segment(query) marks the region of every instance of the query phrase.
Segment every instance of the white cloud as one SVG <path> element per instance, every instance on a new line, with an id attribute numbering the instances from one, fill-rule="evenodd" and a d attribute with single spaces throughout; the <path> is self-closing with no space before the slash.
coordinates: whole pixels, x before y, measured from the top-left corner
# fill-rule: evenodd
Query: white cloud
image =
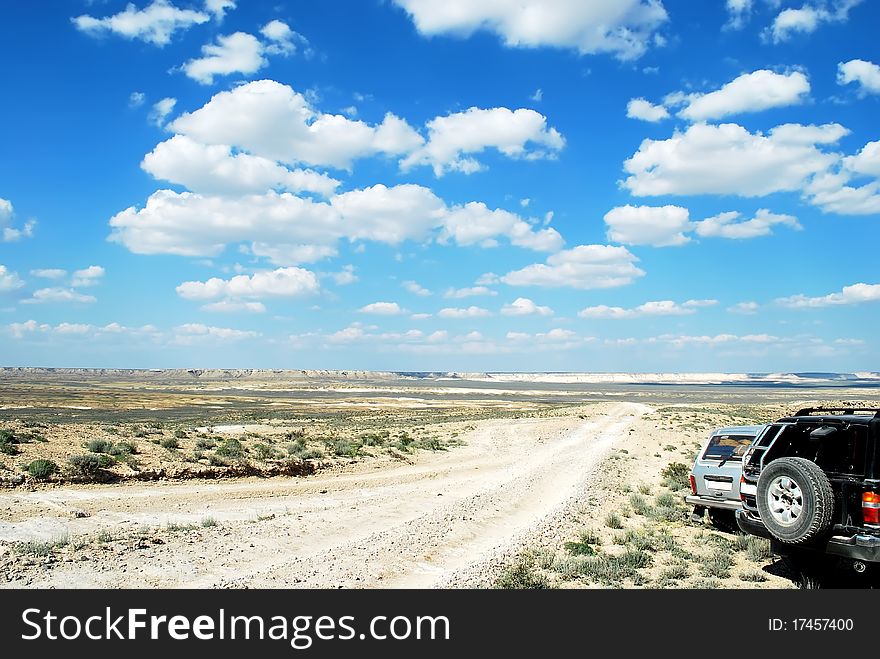
<path id="1" fill-rule="evenodd" d="M 556 128 L 548 127 L 546 118 L 535 110 L 521 108 L 513 111 L 504 107 L 485 109 L 472 107 L 465 111 L 431 119 L 427 124 L 429 139 L 421 148 L 416 149 L 400 162 L 404 171 L 418 164 L 430 164 L 436 176 L 440 176 L 449 171 L 458 171 L 468 174 L 483 169 L 483 165 L 471 155 L 493 148 L 510 158 L 535 159 L 553 157 L 566 143 Z"/>
<path id="2" fill-rule="evenodd" d="M 299 34 L 293 30 L 285 23 L 279 20 L 275 19 L 263 26 L 260 31 L 261 33 L 269 42 L 265 47 L 267 53 L 272 54 L 288 55 L 294 53 L 298 44 L 308 47 L 308 41 L 304 36 Z"/>
<path id="3" fill-rule="evenodd" d="M 627 117 L 650 122 L 657 122 L 670 117 L 668 110 L 662 105 L 656 105 L 642 98 L 636 98 L 629 101 L 627 105 Z"/>
<path id="4" fill-rule="evenodd" d="M 838 64 L 838 73 L 837 78 L 838 84 L 844 85 L 852 83 L 858 83 L 860 94 L 880 94 L 880 66 L 872 62 L 859 59 L 854 59 L 844 63 L 842 62 Z"/>
<path id="5" fill-rule="evenodd" d="M 497 292 L 484 286 L 477 286 L 473 287 L 467 287 L 458 289 L 450 288 L 444 293 L 444 297 L 450 299 L 459 299 L 477 296 L 496 296 Z"/>
<path id="6" fill-rule="evenodd" d="M 235 0 L 205 0 L 205 9 L 214 16 L 215 19 L 219 21 L 225 17 L 226 12 L 232 9 L 235 9 L 237 5 Z"/>
<path id="7" fill-rule="evenodd" d="M 216 44 L 206 44 L 202 46 L 202 56 L 188 61 L 181 67 L 186 75 L 201 84 L 213 84 L 215 75 L 229 75 L 234 73 L 251 74 L 256 72 L 268 64 L 268 60 L 263 56 L 264 46 L 262 42 L 253 35 L 243 32 L 236 32 L 229 35 L 218 35 Z"/>
<path id="8" fill-rule="evenodd" d="M 432 229 L 441 223 L 446 211 L 444 202 L 427 188 L 412 184 L 403 184 L 389 188 L 381 183 L 368 188 L 346 192 L 331 199 L 332 206 L 344 219 L 344 233 L 351 239 L 368 239 L 395 245 L 407 240 L 424 240 Z"/>
<path id="9" fill-rule="evenodd" d="M 316 110 L 306 98 L 286 85 L 270 80 L 260 80 L 241 85 L 231 90 L 217 93 L 203 107 L 179 117 L 170 125 L 171 129 L 203 144 L 217 144 L 237 147 L 257 156 L 290 164 L 299 163 L 348 169 L 355 159 L 380 154 L 398 155 L 410 152 L 422 143 L 422 137 L 404 121 L 389 113 L 380 125 L 370 125 L 338 115 L 325 114 Z"/>
<path id="10" fill-rule="evenodd" d="M 661 300 L 659 301 L 650 301 L 636 307 L 627 309 L 621 307 L 601 305 L 583 308 L 577 315 L 582 318 L 599 319 L 630 319 L 648 316 L 680 316 L 694 314 L 696 308 L 703 306 L 710 306 L 706 303 L 715 302 L 706 300 L 692 300 L 682 304 L 669 300 Z"/>
<path id="11" fill-rule="evenodd" d="M 863 0 L 835 0 L 828 9 L 824 4 L 805 4 L 799 9 L 788 8 L 781 11 L 775 18 L 772 24 L 763 34 L 764 38 L 777 43 L 789 40 L 796 33 L 808 34 L 814 32 L 822 23 L 845 22 L 849 19 L 849 11 Z"/>
<path id="12" fill-rule="evenodd" d="M 818 297 L 809 297 L 802 294 L 777 299 L 776 303 L 789 308 L 816 308 L 845 305 L 852 305 L 880 301 L 880 284 L 857 283 L 852 285 L 843 287 L 841 291 Z"/>
<path id="13" fill-rule="evenodd" d="M 204 282 L 198 281 L 189 281 L 181 284 L 175 289 L 180 297 L 192 300 L 209 300 L 221 298 L 229 298 L 233 299 L 244 298 L 259 299 L 267 297 L 294 297 L 317 293 L 319 289 L 318 279 L 313 272 L 298 267 L 288 267 L 270 271 L 258 272 L 252 275 L 237 275 L 228 280 L 214 277 Z"/>
<path id="14" fill-rule="evenodd" d="M 543 98 L 543 89 L 539 88 L 528 98 L 534 102 L 541 102 Z"/>
<path id="15" fill-rule="evenodd" d="M 454 207 L 445 217 L 439 240 L 442 244 L 453 238 L 458 245 L 466 246 L 476 244 L 488 247 L 494 246 L 496 237 L 506 236 L 513 245 L 538 251 L 555 251 L 561 248 L 564 242 L 560 234 L 553 228 L 536 229 L 515 214 L 501 209 L 490 210 L 483 202 L 471 202 L 462 206 Z"/>
<path id="16" fill-rule="evenodd" d="M 410 281 L 405 281 L 401 284 L 407 291 L 413 294 L 420 296 L 428 296 L 432 295 L 431 291 L 423 287 L 415 281 L 409 280 Z"/>
<path id="17" fill-rule="evenodd" d="M 501 278 L 501 282 L 513 286 L 568 287 L 578 289 L 592 289 L 618 287 L 630 284 L 645 273 L 634 265 L 638 259 L 624 247 L 601 245 L 581 245 L 571 249 L 562 251 L 548 257 L 546 264 L 533 264 L 519 270 L 509 272 Z"/>
<path id="18" fill-rule="evenodd" d="M 339 286 L 343 286 L 350 285 L 357 282 L 359 280 L 358 276 L 354 274 L 354 265 L 344 265 L 341 271 L 332 274 L 335 283 Z"/>
<path id="19" fill-rule="evenodd" d="M 413 314 L 409 317 L 413 320 L 424 320 L 433 316 L 429 313 L 415 313 L 417 314 Z"/>
<path id="20" fill-rule="evenodd" d="M 182 185 L 195 192 L 228 196 L 263 192 L 270 188 L 282 191 L 299 192 L 312 192 L 326 197 L 332 195 L 340 183 L 326 174 L 302 169 L 289 169 L 275 161 L 241 152 L 233 153 L 232 148 L 226 145 L 205 145 L 183 135 L 177 135 L 159 144 L 143 158 L 141 167 L 155 178 Z"/>
<path id="21" fill-rule="evenodd" d="M 152 324 L 134 328 L 125 326 L 115 322 L 100 327 L 89 324 L 62 322 L 54 326 L 44 323 L 39 323 L 32 319 L 24 322 L 10 324 L 6 326 L 14 338 L 21 339 L 28 335 L 38 334 L 72 337 L 80 337 L 124 336 L 133 337 L 139 336 L 148 337 L 155 337 L 160 333 Z"/>
<path id="22" fill-rule="evenodd" d="M 160 128 L 164 126 L 166 118 L 172 113 L 177 101 L 175 98 L 167 97 L 157 102 L 153 105 L 148 119 L 156 126 Z"/>
<path id="23" fill-rule="evenodd" d="M 396 302 L 381 302 L 381 301 L 365 305 L 358 310 L 361 313 L 376 315 L 399 315 L 405 312 Z"/>
<path id="24" fill-rule="evenodd" d="M 745 221 L 737 221 L 742 214 L 738 212 L 726 212 L 695 223 L 695 229 L 697 234 L 702 237 L 719 237 L 731 239 L 747 239 L 771 234 L 774 225 L 783 225 L 796 230 L 803 229 L 795 216 L 773 213 L 766 209 L 759 209 L 753 218 Z"/>
<path id="25" fill-rule="evenodd" d="M 608 227 L 607 237 L 610 241 L 633 245 L 676 246 L 688 243 L 691 239 L 684 234 L 691 229 L 688 209 L 672 205 L 657 207 L 624 205 L 611 210 L 603 218 Z"/>
<path id="26" fill-rule="evenodd" d="M 135 91 L 130 94 L 129 99 L 129 107 L 134 108 L 140 107 L 145 103 L 146 97 L 144 93 L 139 91 Z"/>
<path id="27" fill-rule="evenodd" d="M 175 335 L 171 343 L 179 345 L 191 345 L 208 342 L 229 342 L 259 337 L 260 333 L 253 331 L 246 331 L 229 328 L 216 327 L 198 323 L 187 323 L 174 328 Z"/>
<path id="28" fill-rule="evenodd" d="M 678 115 L 692 121 L 703 121 L 722 118 L 734 114 L 759 111 L 802 103 L 809 93 L 811 87 L 806 75 L 796 70 L 788 74 L 779 74 L 769 70 L 758 70 L 740 76 L 715 91 L 694 97 Z"/>
<path id="29" fill-rule="evenodd" d="M 28 220 L 21 229 L 8 226 L 11 222 L 15 215 L 14 207 L 10 201 L 6 199 L 0 198 L 0 229 L 2 229 L 2 233 L 0 233 L 0 241 L 5 242 L 15 242 L 24 237 L 32 237 L 34 229 L 36 225 L 36 221 L 32 219 Z"/>
<path id="30" fill-rule="evenodd" d="M 661 3 L 654 0 L 619 0 L 612 2 L 601 0 L 496 0 L 490 2 L 474 2 L 470 0 L 395 0 L 411 17 L 419 32 L 425 35 L 449 34 L 460 36 L 483 30 L 497 34 L 506 46 L 530 48 L 545 46 L 574 49 L 583 54 L 610 53 L 623 60 L 636 59 L 653 43 L 663 43 L 656 31 L 669 18 Z"/>
<path id="31" fill-rule="evenodd" d="M 129 39 L 138 39 L 159 46 L 167 45 L 176 31 L 184 31 L 195 25 L 208 22 L 211 18 L 205 13 L 188 9 L 179 9 L 167 0 L 155 0 L 141 11 L 133 4 L 128 4 L 124 10 L 114 15 L 101 18 L 83 15 L 71 19 L 77 29 L 92 36 L 101 36 L 110 33 Z"/>
<path id="32" fill-rule="evenodd" d="M 679 194 L 734 194 L 747 197 L 763 196 L 775 192 L 800 190 L 813 175 L 824 172 L 838 160 L 838 156 L 820 150 L 817 145 L 834 143 L 849 132 L 838 124 L 807 126 L 792 124 L 778 126 L 765 135 L 759 132 L 754 134 L 736 124 L 707 125 L 695 123 L 683 133 L 677 132 L 667 140 L 644 140 L 635 154 L 623 164 L 629 175 L 622 185 L 636 196 Z"/>
<path id="33" fill-rule="evenodd" d="M 866 144 L 857 155 L 847 157 L 843 159 L 843 165 L 845 169 L 854 173 L 869 176 L 880 177 L 880 141 L 874 141 Z"/>
<path id="34" fill-rule="evenodd" d="M 93 265 L 74 272 L 72 276 L 71 286 L 76 287 L 85 287 L 97 285 L 105 274 L 105 270 L 102 266 Z"/>
<path id="35" fill-rule="evenodd" d="M 201 306 L 200 310 L 208 312 L 221 313 L 237 313 L 241 312 L 254 313 L 263 313 L 267 310 L 265 306 L 262 302 L 223 300 L 217 302 L 209 303 Z"/>
<path id="36" fill-rule="evenodd" d="M 753 0 L 726 0 L 726 6 L 729 16 L 729 20 L 725 27 L 732 29 L 742 29 L 749 19 L 752 11 Z"/>
<path id="37" fill-rule="evenodd" d="M 37 277 L 49 279 L 61 279 L 67 276 L 67 271 L 63 269 L 58 269 L 52 268 L 50 269 L 35 269 L 30 271 L 30 274 Z"/>
<path id="38" fill-rule="evenodd" d="M 756 314 L 760 306 L 759 304 L 753 301 L 743 301 L 745 302 L 740 302 L 728 308 L 727 311 L 738 314 L 747 315 L 752 315 Z"/>
<path id="39" fill-rule="evenodd" d="M 443 318 L 460 319 L 489 317 L 493 314 L 489 310 L 475 306 L 470 306 L 466 308 L 442 308 L 437 314 L 437 316 Z"/>
<path id="40" fill-rule="evenodd" d="M 23 304 L 64 303 L 75 303 L 86 304 L 96 302 L 96 297 L 80 293 L 72 289 L 68 289 L 59 287 L 49 287 L 34 291 L 31 298 L 22 300 Z"/>
<path id="41" fill-rule="evenodd" d="M 533 315 L 548 316 L 553 315 L 553 311 L 550 307 L 537 305 L 531 299 L 520 297 L 509 304 L 504 305 L 501 310 L 502 315 L 514 316 Z"/>
<path id="42" fill-rule="evenodd" d="M 837 174 L 826 174 L 817 177 L 806 187 L 806 193 L 810 202 L 820 207 L 823 211 L 849 215 L 871 215 L 880 213 L 880 181 L 874 181 L 858 187 L 847 185 L 851 177 L 851 172 L 843 171 Z"/>
<path id="43" fill-rule="evenodd" d="M 0 265 L 0 292 L 6 292 L 24 287 L 24 282 L 16 272 L 11 271 L 4 265 Z"/>

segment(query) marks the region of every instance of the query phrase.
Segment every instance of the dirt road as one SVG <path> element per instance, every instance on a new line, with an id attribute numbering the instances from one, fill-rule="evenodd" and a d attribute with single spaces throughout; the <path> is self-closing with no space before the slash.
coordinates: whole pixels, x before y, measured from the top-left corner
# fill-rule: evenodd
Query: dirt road
<path id="1" fill-rule="evenodd" d="M 464 439 L 467 445 L 447 452 L 421 453 L 414 464 L 376 470 L 364 462 L 346 473 L 292 479 L 242 480 L 231 482 L 70 487 L 34 492 L 0 493 L 0 541 L 48 540 L 62 536 L 100 538 L 56 561 L 23 563 L 5 586 L 62 587 L 429 587 L 442 585 L 496 553 L 527 540 L 536 527 L 589 491 L 592 475 L 612 446 L 623 439 L 629 426 L 651 408 L 635 403 L 608 403 L 592 406 L 586 418 L 570 417 L 480 422 Z M 208 517 L 218 525 L 202 525 Z M 175 530 L 170 525 L 195 527 Z"/>

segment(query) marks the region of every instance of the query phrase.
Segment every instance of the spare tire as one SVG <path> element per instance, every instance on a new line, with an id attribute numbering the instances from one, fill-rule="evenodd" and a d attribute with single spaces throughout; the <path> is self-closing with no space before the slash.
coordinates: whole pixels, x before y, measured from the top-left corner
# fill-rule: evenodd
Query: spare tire
<path id="1" fill-rule="evenodd" d="M 757 484 L 757 506 L 762 521 L 770 533 L 781 542 L 793 545 L 803 545 L 815 540 L 827 532 L 831 525 L 834 508 L 834 495 L 828 478 L 818 465 L 807 459 L 795 457 L 782 457 L 765 465 Z"/>

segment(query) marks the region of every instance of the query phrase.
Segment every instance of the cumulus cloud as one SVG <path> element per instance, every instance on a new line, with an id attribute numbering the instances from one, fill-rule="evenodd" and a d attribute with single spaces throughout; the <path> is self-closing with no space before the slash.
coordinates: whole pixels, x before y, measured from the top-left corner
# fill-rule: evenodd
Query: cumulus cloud
<path id="1" fill-rule="evenodd" d="M 216 94 L 201 108 L 178 117 L 168 128 L 203 144 L 234 146 L 261 157 L 289 164 L 302 163 L 348 169 L 355 159 L 379 154 L 398 155 L 408 153 L 422 144 L 423 138 L 403 120 L 389 113 L 379 125 L 371 125 L 342 116 L 320 113 L 305 97 L 288 86 L 271 80 L 259 80 Z"/>
<path id="2" fill-rule="evenodd" d="M 535 159 L 553 157 L 565 144 L 564 137 L 554 128 L 548 127 L 546 117 L 531 109 L 510 110 L 504 107 L 485 109 L 472 107 L 465 111 L 431 119 L 427 124 L 428 141 L 401 161 L 401 166 L 405 171 L 416 165 L 425 164 L 431 165 L 436 176 L 441 176 L 448 171 L 457 171 L 469 174 L 483 169 L 483 165 L 471 155 L 492 148 L 511 158 Z"/>
<path id="3" fill-rule="evenodd" d="M 239 313 L 243 312 L 250 313 L 263 313 L 267 310 L 265 306 L 262 302 L 244 301 L 223 300 L 221 301 L 209 303 L 201 306 L 199 310 L 215 313 Z"/>
<path id="4" fill-rule="evenodd" d="M 788 41 L 797 33 L 809 34 L 817 30 L 822 23 L 847 22 L 850 10 L 860 4 L 862 0 L 835 0 L 828 6 L 824 3 L 805 4 L 800 8 L 787 8 L 781 11 L 775 18 L 771 26 L 767 28 L 763 34 L 765 39 L 778 43 Z"/>
<path id="5" fill-rule="evenodd" d="M 627 105 L 627 117 L 650 122 L 657 122 L 670 117 L 669 111 L 662 105 L 656 105 L 642 98 L 636 98 L 629 101 Z"/>
<path id="6" fill-rule="evenodd" d="M 361 307 L 358 311 L 362 313 L 374 315 L 386 315 L 388 316 L 401 314 L 405 312 L 396 302 L 374 302 Z"/>
<path id="7" fill-rule="evenodd" d="M 697 234 L 702 237 L 719 237 L 731 239 L 748 239 L 771 234 L 773 226 L 782 225 L 797 230 L 803 229 L 795 216 L 780 214 L 775 214 L 766 209 L 759 209 L 753 218 L 743 221 L 738 221 L 742 214 L 738 212 L 726 212 L 695 223 L 695 229 Z"/>
<path id="8" fill-rule="evenodd" d="M 260 333 L 253 331 L 242 330 L 212 326 L 198 323 L 188 323 L 176 327 L 174 331 L 173 344 L 186 346 L 204 343 L 220 343 L 237 341 L 259 337 Z"/>
<path id="9" fill-rule="evenodd" d="M 360 280 L 354 273 L 354 265 L 344 265 L 341 271 L 330 274 L 337 286 L 344 286 L 353 284 Z"/>
<path id="10" fill-rule="evenodd" d="M 416 282 L 411 280 L 402 282 L 404 289 L 413 294 L 420 296 L 428 296 L 432 295 L 431 291 L 425 288 Z"/>
<path id="11" fill-rule="evenodd" d="M 760 306 L 759 304 L 753 301 L 743 301 L 745 302 L 740 302 L 726 309 L 731 313 L 746 315 L 752 315 L 756 314 Z"/>
<path id="12" fill-rule="evenodd" d="M 718 302 L 714 300 L 689 300 L 683 303 L 679 303 L 669 300 L 662 300 L 658 301 L 650 301 L 633 308 L 626 308 L 614 306 L 600 305 L 583 308 L 577 315 L 582 318 L 599 319 L 630 319 L 651 316 L 679 316 L 695 314 L 697 308 L 712 306 Z"/>
<path id="13" fill-rule="evenodd" d="M 102 326 L 97 326 L 89 324 L 62 322 L 54 326 L 46 323 L 40 323 L 31 319 L 26 321 L 8 324 L 7 328 L 13 338 L 20 339 L 39 334 L 71 337 L 75 338 L 92 337 L 122 336 L 131 337 L 141 336 L 146 337 L 156 337 L 159 333 L 154 325 L 146 325 L 139 327 L 128 327 L 115 322 Z"/>
<path id="14" fill-rule="evenodd" d="M 445 217 L 439 240 L 443 244 L 452 238 L 459 245 L 466 246 L 476 244 L 488 247 L 494 246 L 498 236 L 506 236 L 513 245 L 538 251 L 555 251 L 561 248 L 564 242 L 560 234 L 553 228 L 536 229 L 517 215 L 501 209 L 490 210 L 483 202 L 471 202 L 462 206 L 454 207 Z"/>
<path id="15" fill-rule="evenodd" d="M 72 303 L 87 304 L 97 302 L 94 296 L 83 294 L 75 290 L 61 287 L 49 287 L 35 290 L 30 298 L 21 301 L 25 304 L 64 303 Z"/>
<path id="16" fill-rule="evenodd" d="M 575 49 L 581 54 L 610 53 L 623 60 L 638 59 L 653 43 L 663 43 L 656 31 L 669 19 L 659 0 L 619 0 L 615 2 L 596 0 L 497 0 L 491 2 L 474 2 L 470 0 L 393 0 L 408 12 L 419 32 L 425 35 L 451 34 L 457 36 L 466 36 L 478 31 L 487 31 L 498 35 L 507 47 L 533 48 L 544 46 Z"/>
<path id="17" fill-rule="evenodd" d="M 204 282 L 198 281 L 189 281 L 181 284 L 175 289 L 180 297 L 192 300 L 209 300 L 223 298 L 235 300 L 241 298 L 260 299 L 268 297 L 296 297 L 317 293 L 320 287 L 316 275 L 311 271 L 296 267 L 287 267 L 270 271 L 258 272 L 252 275 L 237 275 L 228 280 L 214 277 Z"/>
<path id="18" fill-rule="evenodd" d="M 504 283 L 513 286 L 565 287 L 577 289 L 596 289 L 617 287 L 627 285 L 646 274 L 634 264 L 639 260 L 624 247 L 604 245 L 581 245 L 571 249 L 561 251 L 548 257 L 546 263 L 529 265 L 519 270 L 511 271 L 499 279 Z"/>
<path id="19" fill-rule="evenodd" d="M 466 308 L 443 308 L 437 313 L 437 317 L 455 319 L 464 319 L 488 317 L 493 314 L 487 309 L 475 306 L 470 306 Z"/>
<path id="20" fill-rule="evenodd" d="M 785 74 L 779 74 L 769 70 L 758 70 L 740 76 L 715 91 L 693 97 L 687 105 L 679 112 L 679 116 L 692 121 L 703 121 L 722 118 L 734 114 L 759 111 L 802 103 L 810 92 L 810 84 L 806 75 L 798 71 Z"/>
<path id="21" fill-rule="evenodd" d="M 228 145 L 205 145 L 184 135 L 177 135 L 159 144 L 143 158 L 141 167 L 155 178 L 182 185 L 195 192 L 228 196 L 263 192 L 270 188 L 279 191 L 315 193 L 326 197 L 332 195 L 341 182 L 325 174 L 305 169 L 290 169 L 276 161 L 242 152 L 236 152 Z"/>
<path id="22" fill-rule="evenodd" d="M 181 9 L 175 6 L 168 0 L 154 0 L 151 4 L 141 10 L 130 2 L 124 10 L 116 14 L 102 18 L 98 18 L 88 15 L 81 15 L 71 19 L 77 29 L 91 36 L 102 36 L 113 34 L 129 39 L 136 39 L 159 46 L 167 45 L 175 32 L 184 31 L 195 25 L 208 22 L 211 18 L 207 13 L 189 9 Z"/>
<path id="23" fill-rule="evenodd" d="M 475 286 L 456 289 L 454 288 L 449 288 L 444 294 L 444 298 L 459 299 L 478 296 L 496 296 L 497 292 L 484 286 Z"/>
<path id="24" fill-rule="evenodd" d="M 635 154 L 624 163 L 624 169 L 629 175 L 621 184 L 635 196 L 709 194 L 733 194 L 746 197 L 764 196 L 775 192 L 800 190 L 811 177 L 827 170 L 837 162 L 838 155 L 821 151 L 820 145 L 832 144 L 850 132 L 838 124 L 813 125 L 787 124 L 773 128 L 768 134 L 752 133 L 737 124 L 695 124 L 665 140 L 645 139 Z"/>
<path id="25" fill-rule="evenodd" d="M 206 44 L 202 46 L 202 56 L 188 61 L 182 65 L 182 69 L 187 76 L 202 84 L 212 84 L 216 75 L 229 75 L 234 73 L 251 74 L 256 72 L 268 64 L 268 60 L 263 56 L 264 48 L 262 42 L 253 35 L 243 32 L 236 32 L 229 35 L 218 35 L 216 44 Z"/>
<path id="26" fill-rule="evenodd" d="M 328 203 L 277 192 L 230 197 L 165 190 L 153 192 L 142 209 L 131 207 L 111 217 L 111 240 L 121 243 L 134 253 L 211 257 L 219 255 L 228 244 L 249 243 L 251 252 L 280 265 L 311 262 L 336 253 L 335 246 L 339 240 L 370 240 L 395 245 L 407 240 L 428 241 L 436 237 L 439 241 L 469 244 L 478 239 L 485 246 L 500 238 L 507 238 L 514 246 L 549 251 L 561 245 L 562 239 L 554 229 L 537 229 L 510 212 L 489 210 L 482 203 L 450 208 L 428 188 L 412 184 L 390 187 L 378 185 L 333 196 Z M 461 224 L 469 219 L 473 227 Z"/>
<path id="27" fill-rule="evenodd" d="M 71 286 L 76 287 L 85 287 L 97 285 L 104 276 L 106 271 L 102 266 L 93 265 L 86 268 L 75 271 L 72 276 Z"/>
<path id="28" fill-rule="evenodd" d="M 859 59 L 856 59 L 845 62 L 838 63 L 838 73 L 837 78 L 838 84 L 843 85 L 854 83 L 858 85 L 859 93 L 863 95 L 870 94 L 880 94 L 880 66 L 872 62 Z"/>
<path id="29" fill-rule="evenodd" d="M 539 306 L 530 299 L 522 297 L 519 297 L 509 304 L 505 304 L 501 310 L 502 315 L 515 316 L 533 315 L 548 316 L 553 315 L 553 311 L 550 307 L 544 306 Z"/>
<path id="30" fill-rule="evenodd" d="M 633 245 L 675 246 L 687 244 L 691 239 L 684 234 L 691 229 L 688 209 L 672 205 L 657 207 L 624 205 L 610 210 L 603 218 L 609 228 L 607 234 L 610 241 Z"/>
<path id="31" fill-rule="evenodd" d="M 789 308 L 819 308 L 832 306 L 851 305 L 880 301 L 880 284 L 857 283 L 852 285 L 843 287 L 841 291 L 828 294 L 823 296 L 811 297 L 801 294 L 776 299 L 776 303 Z"/>
<path id="32" fill-rule="evenodd" d="M 844 158 L 842 162 L 844 169 L 856 174 L 868 176 L 880 177 L 880 140 L 867 143 L 856 155 Z"/>
<path id="33" fill-rule="evenodd" d="M 205 0 L 205 10 L 211 14 L 216 20 L 221 21 L 225 16 L 226 12 L 232 9 L 235 9 L 237 5 L 235 0 Z"/>
<path id="34" fill-rule="evenodd" d="M 0 292 L 6 292 L 18 289 L 24 287 L 24 282 L 16 272 L 11 271 L 4 265 L 0 265 Z"/>

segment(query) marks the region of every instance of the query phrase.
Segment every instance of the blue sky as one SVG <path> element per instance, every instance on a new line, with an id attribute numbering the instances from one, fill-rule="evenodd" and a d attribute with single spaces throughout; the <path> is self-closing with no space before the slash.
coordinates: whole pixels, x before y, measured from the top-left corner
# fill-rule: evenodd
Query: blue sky
<path id="1" fill-rule="evenodd" d="M 590 0 L 328 0 L 321 2 L 250 2 L 226 0 L 69 0 L 51 3 L 3 3 L 0 13 L 4 98 L 0 111 L 5 156 L 0 161 L 0 363 L 15 366 L 332 368 L 384 370 L 623 371 L 862 371 L 879 369 L 880 276 L 876 255 L 880 209 L 880 52 L 875 44 L 880 5 L 872 0 L 623 0 L 614 4 Z"/>

